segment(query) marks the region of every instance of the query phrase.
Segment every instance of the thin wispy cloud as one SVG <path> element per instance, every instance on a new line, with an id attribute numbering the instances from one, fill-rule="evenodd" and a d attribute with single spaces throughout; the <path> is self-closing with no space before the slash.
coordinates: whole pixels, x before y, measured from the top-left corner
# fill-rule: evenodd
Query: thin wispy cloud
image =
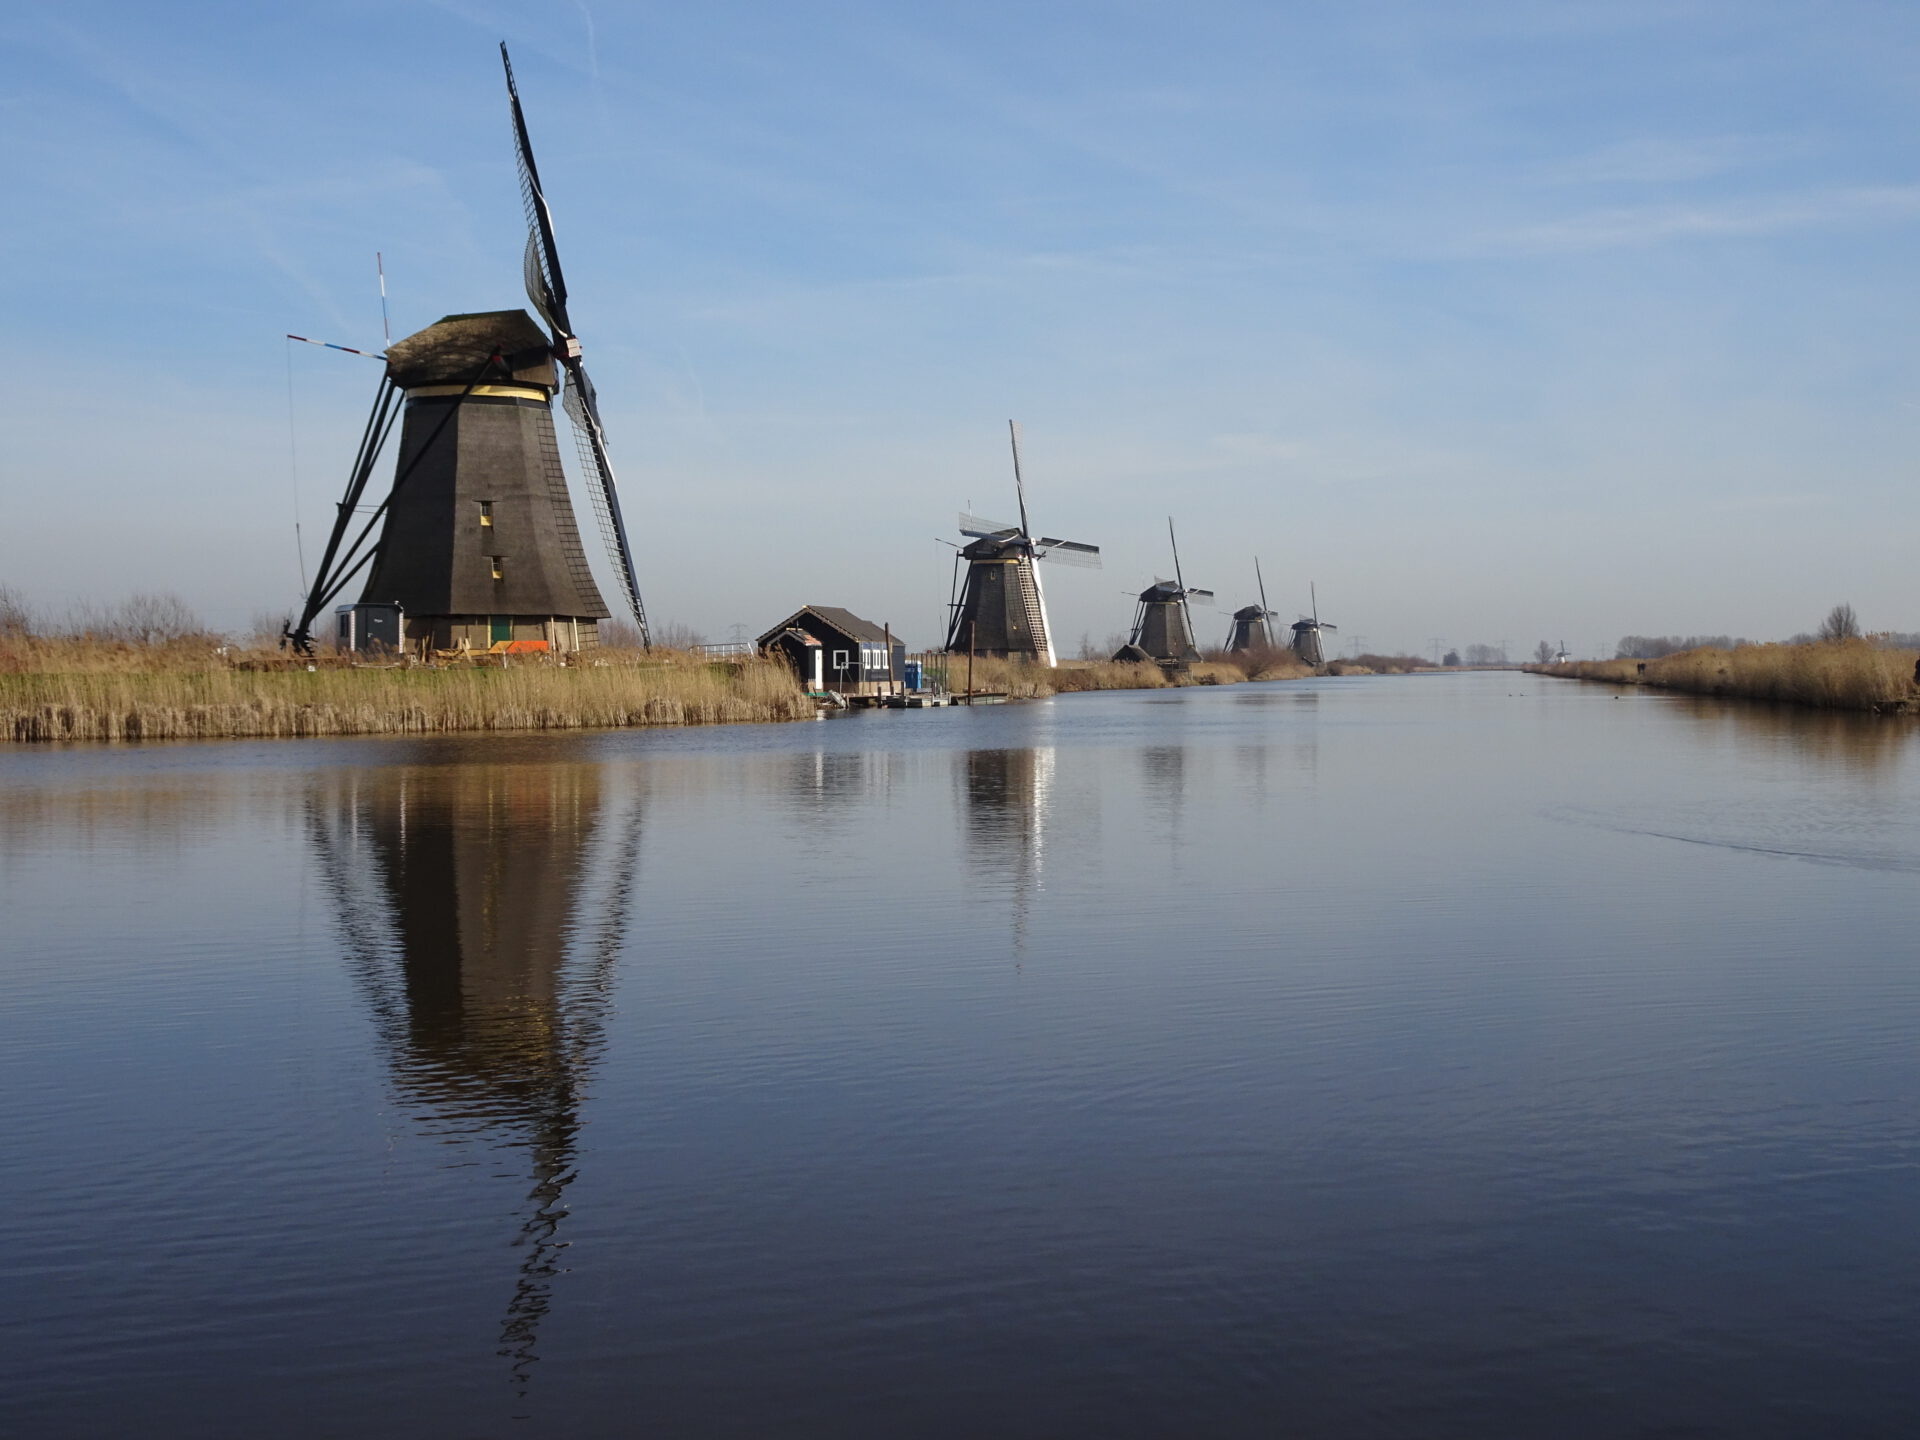
<path id="1" fill-rule="evenodd" d="M 1671 185 L 1696 182 L 1774 163 L 1805 153 L 1806 144 L 1782 137 L 1716 136 L 1697 138 L 1640 137 L 1611 143 L 1583 153 L 1548 162 L 1534 173 L 1542 183 L 1561 185 Z"/>
<path id="2" fill-rule="evenodd" d="M 1920 212 L 1920 184 L 1826 190 L 1724 201 L 1606 208 L 1560 219 L 1486 233 L 1469 247 L 1487 254 L 1540 255 L 1651 246 L 1687 240 L 1763 236 L 1793 231 L 1886 223 L 1910 223 Z"/>

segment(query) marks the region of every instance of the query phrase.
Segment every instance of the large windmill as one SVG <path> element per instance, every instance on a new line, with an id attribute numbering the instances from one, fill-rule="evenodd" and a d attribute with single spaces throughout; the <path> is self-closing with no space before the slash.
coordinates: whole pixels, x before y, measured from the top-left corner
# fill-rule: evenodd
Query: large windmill
<path id="1" fill-rule="evenodd" d="M 973 542 L 960 549 L 956 559 L 968 562 L 964 585 L 951 605 L 946 651 L 992 657 L 1022 659 L 1052 667 L 1057 663 L 1037 563 L 1043 560 L 1089 568 L 1100 567 L 1099 546 L 1047 537 L 1033 538 L 1028 523 L 1017 423 L 1008 421 L 1020 518 L 1017 527 L 962 513 L 959 528 Z"/>
<path id="2" fill-rule="evenodd" d="M 1291 649 L 1305 662 L 1316 667 L 1326 663 L 1321 638 L 1323 632 L 1337 631 L 1337 626 L 1319 620 L 1317 612 L 1317 593 L 1310 581 L 1311 615 L 1302 617 L 1291 626 L 1292 637 Z"/>
<path id="3" fill-rule="evenodd" d="M 1138 595 L 1136 612 L 1130 639 L 1113 658 L 1118 661 L 1152 661 L 1168 667 L 1187 665 L 1202 658 L 1194 640 L 1189 602 L 1191 598 L 1214 599 L 1212 590 L 1186 587 L 1180 565 L 1173 522 L 1169 516 L 1168 525 L 1176 578 L 1173 582 L 1160 579 Z"/>
<path id="4" fill-rule="evenodd" d="M 1225 648 L 1230 653 L 1258 650 L 1272 650 L 1274 646 L 1272 622 L 1276 615 L 1268 606 L 1258 559 L 1255 557 L 1256 578 L 1260 600 L 1260 605 L 1243 607 L 1233 613 L 1229 637 Z"/>
<path id="5" fill-rule="evenodd" d="M 502 48 L 520 183 L 529 229 L 524 265 L 527 292 L 546 329 L 521 309 L 452 315 L 388 348 L 385 374 L 315 579 L 288 638 L 298 649 L 310 651 L 315 620 L 363 570 L 368 575 L 358 604 L 339 606 L 339 639 L 360 646 L 369 634 L 395 648 L 482 649 L 504 641 L 566 651 L 597 643 L 597 621 L 610 615 L 594 580 L 571 505 L 552 412 L 554 394 L 561 390 L 611 564 L 644 644 L 650 639 L 596 397 L 569 314 L 567 289 L 506 46 Z M 385 498 L 361 516 L 369 481 L 397 418 L 402 432 L 393 480 Z"/>

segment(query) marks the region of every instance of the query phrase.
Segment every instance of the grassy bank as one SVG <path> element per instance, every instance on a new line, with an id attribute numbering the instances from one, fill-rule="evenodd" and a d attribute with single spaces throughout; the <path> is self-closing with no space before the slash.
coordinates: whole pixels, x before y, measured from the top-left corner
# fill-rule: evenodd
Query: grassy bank
<path id="1" fill-rule="evenodd" d="M 1886 712 L 1908 709 L 1914 699 L 1915 651 L 1882 648 L 1862 639 L 1828 643 L 1744 645 L 1733 649 L 1699 648 L 1648 661 L 1619 660 L 1526 666 L 1530 672 L 1623 684 L 1640 684 L 1690 693 L 1786 703 L 1825 709 Z"/>
<path id="2" fill-rule="evenodd" d="M 977 658 L 973 661 L 972 688 L 977 692 L 1006 694 L 1014 698 L 1041 698 L 1055 694 L 1113 690 L 1175 688 L 1187 685 L 1235 684 L 1250 679 L 1295 679 L 1315 672 L 1286 651 L 1260 655 L 1213 656 L 1192 665 L 1185 677 L 1171 677 L 1156 664 L 1129 664 L 1106 661 L 1063 660 L 1053 669 L 1002 660 Z M 952 660 L 948 678 L 956 693 L 967 688 L 967 660 L 963 655 Z"/>
<path id="3" fill-rule="evenodd" d="M 0 675 L 0 742 L 324 736 L 680 725 L 802 719 L 815 711 L 784 665 L 766 660 L 715 666 L 693 656 L 609 657 L 609 663 L 560 667 L 529 664 L 507 669 L 373 669 L 324 664 L 312 672 L 272 656 L 174 646 L 144 656 L 133 648 L 44 644 L 30 657 L 15 647 Z"/>

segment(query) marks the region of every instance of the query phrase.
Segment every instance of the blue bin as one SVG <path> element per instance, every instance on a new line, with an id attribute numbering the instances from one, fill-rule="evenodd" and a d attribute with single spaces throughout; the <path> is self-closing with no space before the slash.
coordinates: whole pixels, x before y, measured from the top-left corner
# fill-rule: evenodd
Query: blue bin
<path id="1" fill-rule="evenodd" d="M 907 661 L 904 664 L 904 680 L 905 688 L 909 691 L 916 692 L 921 689 L 922 671 L 921 662 Z"/>

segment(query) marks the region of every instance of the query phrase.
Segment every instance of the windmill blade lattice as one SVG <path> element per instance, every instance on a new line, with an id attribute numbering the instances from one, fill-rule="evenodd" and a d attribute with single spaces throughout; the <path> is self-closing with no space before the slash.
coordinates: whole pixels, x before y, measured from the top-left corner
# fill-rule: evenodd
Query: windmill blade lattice
<path id="1" fill-rule="evenodd" d="M 567 309 L 568 294 L 555 243 L 551 214 L 544 197 L 507 50 L 503 42 L 501 52 L 509 94 L 520 186 L 530 233 L 524 265 L 529 299 L 552 331 L 553 349 L 567 379 L 563 403 L 569 417 L 602 535 L 645 647 L 650 648 L 650 630 L 639 590 L 594 387 L 586 373 Z"/>
<path id="2" fill-rule="evenodd" d="M 1081 568 L 1097 569 L 1102 567 L 1101 553 L 1098 546 L 1046 537 L 1038 541 L 1038 558 L 1054 563 Z"/>
<path id="3" fill-rule="evenodd" d="M 1016 525 L 990 519 L 962 511 L 959 515 L 959 528 L 961 533 L 978 538 L 995 538 L 1020 535 L 1020 528 Z"/>

